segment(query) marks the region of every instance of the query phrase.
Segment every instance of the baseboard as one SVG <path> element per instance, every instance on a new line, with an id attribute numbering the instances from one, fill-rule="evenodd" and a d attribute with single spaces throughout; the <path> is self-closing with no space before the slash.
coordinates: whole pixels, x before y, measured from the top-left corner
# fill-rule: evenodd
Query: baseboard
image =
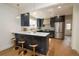
<path id="1" fill-rule="evenodd" d="M 4 53 L 2 52 L 10 49 L 14 46 L 11 46 L 11 47 L 4 49 L 6 50 L 1 50 L 0 53 Z"/>
<path id="2" fill-rule="evenodd" d="M 79 55 L 79 49 L 76 49 L 72 48 L 72 50 L 76 51 Z"/>

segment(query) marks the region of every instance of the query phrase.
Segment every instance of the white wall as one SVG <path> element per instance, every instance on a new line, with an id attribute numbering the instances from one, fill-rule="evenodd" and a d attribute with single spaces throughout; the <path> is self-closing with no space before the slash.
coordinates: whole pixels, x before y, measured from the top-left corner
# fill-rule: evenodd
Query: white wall
<path id="1" fill-rule="evenodd" d="M 43 25 L 44 23 L 45 27 L 48 27 L 46 28 L 50 27 L 50 19 L 44 19 Z"/>
<path id="2" fill-rule="evenodd" d="M 17 10 L 10 6 L 6 4 L 0 4 L 0 51 L 8 48 L 12 46 L 11 40 L 12 36 L 11 31 L 15 31 L 20 29 L 20 21 L 16 19 L 17 11 Z"/>
<path id="3" fill-rule="evenodd" d="M 50 18 L 46 19 L 45 18 L 43 24 L 46 26 L 41 28 L 43 30 L 47 29 L 50 30 L 54 30 L 54 28 L 50 26 Z"/>
<path id="4" fill-rule="evenodd" d="M 65 18 L 65 35 L 71 35 L 71 31 L 72 21 L 72 15 L 66 15 Z M 67 25 L 70 24 L 70 26 Z M 68 28 L 69 27 L 71 28 Z"/>
<path id="5" fill-rule="evenodd" d="M 74 49 L 78 51 L 79 53 L 79 4 L 77 4 L 73 6 L 73 17 L 72 30 L 72 49 Z"/>

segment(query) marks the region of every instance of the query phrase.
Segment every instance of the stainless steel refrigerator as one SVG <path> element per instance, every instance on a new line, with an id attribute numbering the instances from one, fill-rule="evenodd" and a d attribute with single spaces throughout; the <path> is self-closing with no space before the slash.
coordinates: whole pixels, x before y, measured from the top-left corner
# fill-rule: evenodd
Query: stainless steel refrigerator
<path id="1" fill-rule="evenodd" d="M 63 39 L 63 22 L 55 22 L 55 38 L 62 39 Z"/>

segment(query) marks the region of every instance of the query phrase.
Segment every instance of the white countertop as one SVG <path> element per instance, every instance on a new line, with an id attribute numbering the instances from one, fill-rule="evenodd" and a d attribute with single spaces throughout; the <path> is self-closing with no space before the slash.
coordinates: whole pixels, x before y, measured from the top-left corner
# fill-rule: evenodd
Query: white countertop
<path id="1" fill-rule="evenodd" d="M 38 32 L 32 32 L 24 31 L 21 31 L 17 32 L 13 32 L 11 33 L 23 34 L 29 35 L 40 36 L 45 37 L 49 35 L 50 33 Z"/>

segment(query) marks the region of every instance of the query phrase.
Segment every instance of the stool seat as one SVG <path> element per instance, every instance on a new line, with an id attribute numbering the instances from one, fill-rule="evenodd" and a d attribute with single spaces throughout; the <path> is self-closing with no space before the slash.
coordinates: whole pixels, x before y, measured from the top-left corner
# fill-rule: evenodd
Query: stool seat
<path id="1" fill-rule="evenodd" d="M 38 45 L 39 44 L 36 44 L 32 45 L 28 45 L 31 47 L 37 47 Z"/>
<path id="2" fill-rule="evenodd" d="M 33 48 L 33 55 L 31 56 L 37 56 L 35 52 L 35 48 L 39 45 L 37 44 L 30 44 L 29 46 Z"/>
<path id="3" fill-rule="evenodd" d="M 25 43 L 25 41 L 18 41 L 18 43 Z"/>
<path id="4" fill-rule="evenodd" d="M 12 38 L 12 40 L 16 40 L 16 38 Z"/>
<path id="5" fill-rule="evenodd" d="M 12 40 L 16 40 L 16 38 L 12 38 Z"/>
<path id="6" fill-rule="evenodd" d="M 20 44 L 21 44 L 21 48 L 19 49 L 19 53 L 18 54 L 23 56 L 25 54 L 24 45 L 25 41 L 20 40 L 20 41 L 17 42 Z M 27 52 L 27 51 L 26 50 L 26 52 Z"/>

